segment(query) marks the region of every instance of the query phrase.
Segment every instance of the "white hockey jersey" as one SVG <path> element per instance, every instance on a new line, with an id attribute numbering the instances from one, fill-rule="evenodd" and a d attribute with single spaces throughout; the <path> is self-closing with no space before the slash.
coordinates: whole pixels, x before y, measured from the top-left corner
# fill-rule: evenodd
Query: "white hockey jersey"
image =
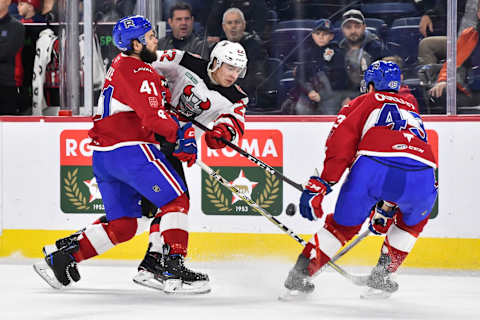
<path id="1" fill-rule="evenodd" d="M 224 123 L 235 128 L 236 134 L 232 142 L 236 144 L 244 133 L 245 127 L 245 115 L 248 98 L 246 94 L 236 85 L 227 88 L 214 84 L 208 75 L 207 71 L 208 61 L 196 57 L 186 52 L 179 50 L 166 50 L 157 52 L 158 59 L 152 64 L 156 71 L 163 75 L 167 79 L 169 88 L 171 92 L 171 104 L 184 114 L 211 128 L 215 125 L 220 123 Z M 197 128 L 196 133 L 198 139 L 203 132 Z"/>

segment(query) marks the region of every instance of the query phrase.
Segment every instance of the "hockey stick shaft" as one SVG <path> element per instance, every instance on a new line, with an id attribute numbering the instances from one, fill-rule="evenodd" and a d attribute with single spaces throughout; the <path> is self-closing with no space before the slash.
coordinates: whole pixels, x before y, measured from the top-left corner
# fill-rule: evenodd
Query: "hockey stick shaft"
<path id="1" fill-rule="evenodd" d="M 367 236 L 369 235 L 370 231 L 371 230 L 367 229 L 350 243 L 346 246 L 331 259 L 332 263 L 336 261 L 348 252 L 354 247 Z"/>
<path id="2" fill-rule="evenodd" d="M 243 200 L 256 211 L 266 218 L 291 237 L 298 242 L 303 246 L 306 246 L 307 242 L 300 237 L 292 230 L 286 226 L 264 209 L 261 207 L 254 201 L 239 190 L 236 186 L 229 184 L 227 180 L 218 173 L 198 159 L 197 158 L 196 164 L 198 165 L 206 172 L 215 179 L 221 184 L 239 197 Z M 329 261 L 328 264 L 336 271 L 349 280 L 358 285 L 362 285 L 360 282 L 362 281 L 361 276 L 358 277 L 350 274 L 341 267 L 337 265 L 332 261 Z M 351 249 L 354 246 L 351 246 L 347 251 Z M 342 255 L 346 253 L 345 251 Z"/>
<path id="3" fill-rule="evenodd" d="M 228 146 L 242 155 L 254 163 L 268 172 L 277 176 L 298 190 L 303 191 L 302 185 L 297 183 L 283 175 L 282 173 L 250 154 L 233 143 L 222 137 L 219 139 Z M 194 119 L 188 118 L 193 124 L 202 130 L 206 132 L 211 131 L 208 127 Z"/>

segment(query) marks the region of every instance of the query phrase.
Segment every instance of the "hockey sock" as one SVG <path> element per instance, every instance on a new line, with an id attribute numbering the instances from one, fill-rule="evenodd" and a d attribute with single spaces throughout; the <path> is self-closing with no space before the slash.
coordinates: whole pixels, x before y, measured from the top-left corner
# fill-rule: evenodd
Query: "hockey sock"
<path id="1" fill-rule="evenodd" d="M 302 253 L 305 257 L 309 258 L 311 261 L 308 267 L 309 274 L 312 276 L 332 258 L 336 252 L 360 230 L 361 225 L 355 226 L 344 226 L 337 223 L 333 217 L 333 213 L 326 216 L 324 227 L 315 234 L 313 236 L 305 247 Z"/>
<path id="2" fill-rule="evenodd" d="M 78 262 L 82 261 L 103 253 L 118 244 L 130 240 L 135 235 L 137 228 L 137 222 L 136 218 L 129 218 L 125 217 L 119 219 L 113 220 L 107 223 L 100 223 L 89 225 L 82 234 L 78 237 L 79 245 L 79 250 L 73 254 L 74 258 Z"/>
<path id="3" fill-rule="evenodd" d="M 151 244 L 150 251 L 157 252 L 162 252 L 163 244 L 168 244 L 170 248 L 170 254 L 179 254 L 186 257 L 188 242 L 188 211 L 189 207 L 188 198 L 184 193 L 183 195 L 164 206 L 160 208 L 155 218 L 151 223 L 149 239 Z"/>

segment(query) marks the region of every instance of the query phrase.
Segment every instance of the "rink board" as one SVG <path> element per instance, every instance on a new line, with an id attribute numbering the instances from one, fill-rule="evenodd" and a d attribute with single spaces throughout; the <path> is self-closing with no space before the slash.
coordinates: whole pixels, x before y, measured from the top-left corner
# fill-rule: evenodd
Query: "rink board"
<path id="1" fill-rule="evenodd" d="M 82 227 L 96 219 L 101 213 L 98 196 L 87 187 L 93 185 L 88 165 L 91 154 L 84 137 L 91 124 L 87 118 L 25 117 L 0 117 L 0 256 L 19 254 L 29 257 L 39 257 L 41 246 Z M 477 207 L 480 149 L 480 117 L 432 117 L 426 118 L 425 125 L 435 143 L 434 148 L 438 157 L 440 192 L 436 217 L 430 220 L 405 265 L 415 267 L 467 269 L 480 269 L 480 215 L 473 209 Z M 189 256 L 195 260 L 226 259 L 256 257 L 282 257 L 293 261 L 302 247 L 262 216 L 254 215 L 250 209 L 233 198 L 226 189 L 219 188 L 195 166 L 186 170 L 191 199 L 189 226 L 191 230 Z M 247 141 L 243 145 L 254 155 L 274 167 L 292 180 L 301 183 L 312 174 L 314 167 L 322 168 L 325 141 L 334 117 L 280 118 L 249 117 L 247 121 Z M 298 202 L 299 192 L 290 186 L 262 173 L 251 163 L 230 150 L 220 153 L 211 152 L 202 145 L 200 158 L 234 183 L 238 183 L 257 201 L 286 225 L 306 239 L 322 225 L 321 221 L 313 223 L 301 218 L 298 214 L 292 217 L 284 215 L 286 204 Z M 375 264 L 382 239 L 374 236 L 368 238 L 343 259 L 342 263 L 356 265 L 370 265 Z M 147 244 L 146 234 L 142 234 L 104 254 L 101 258 L 116 259 L 141 259 Z M 332 213 L 339 187 L 335 186 L 333 193 L 325 199 L 324 211 Z"/>

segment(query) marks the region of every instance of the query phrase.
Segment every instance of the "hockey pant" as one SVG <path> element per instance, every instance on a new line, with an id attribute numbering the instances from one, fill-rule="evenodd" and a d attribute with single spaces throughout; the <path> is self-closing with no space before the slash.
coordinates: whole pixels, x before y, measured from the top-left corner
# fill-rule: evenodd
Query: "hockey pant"
<path id="1" fill-rule="evenodd" d="M 111 151 L 93 151 L 93 169 L 104 203 L 106 214 L 106 221 L 99 221 L 87 227 L 78 238 L 80 247 L 74 255 L 77 262 L 101 254 L 119 243 L 130 240 L 136 233 L 138 227 L 137 218 L 142 217 L 141 200 L 142 194 L 162 210 L 163 214 L 172 213 L 172 209 L 177 211 L 176 219 L 181 227 L 188 212 L 188 199 L 185 194 L 186 187 L 183 181 L 163 154 L 154 145 L 145 144 L 118 148 Z M 183 234 L 173 238 L 181 244 L 173 247 L 180 252 L 186 252 L 187 239 L 186 231 L 182 232 L 186 227 L 179 232 Z M 172 238 L 168 231 L 164 238 Z M 164 231 L 173 229 L 168 225 Z M 165 219 L 169 222 L 175 219 Z"/>
<path id="2" fill-rule="evenodd" d="M 396 203 L 402 211 L 397 214 L 395 221 L 387 233 L 382 250 L 390 256 L 391 262 L 387 269 L 391 272 L 396 271 L 413 247 L 415 242 L 428 220 L 428 215 L 434 204 L 437 194 L 433 169 L 411 159 L 405 158 L 378 158 L 361 156 L 352 167 L 348 176 L 341 189 L 335 208 L 335 213 L 326 217 L 324 226 L 321 230 L 314 234 L 303 251 L 303 255 L 310 259 L 309 272 L 311 276 L 330 260 L 338 250 L 358 233 L 363 223 L 368 217 L 371 207 L 380 200 L 386 200 Z"/>

